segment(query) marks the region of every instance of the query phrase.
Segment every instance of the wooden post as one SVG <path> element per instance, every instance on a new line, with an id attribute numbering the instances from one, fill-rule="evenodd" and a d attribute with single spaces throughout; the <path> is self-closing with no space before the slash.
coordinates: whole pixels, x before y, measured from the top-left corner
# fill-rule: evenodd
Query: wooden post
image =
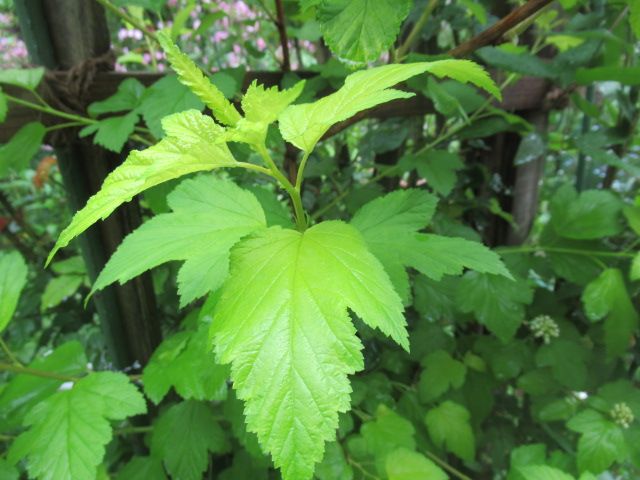
<path id="1" fill-rule="evenodd" d="M 15 5 L 23 34 L 33 61 L 51 69 L 69 69 L 109 52 L 110 40 L 104 10 L 96 2 L 85 0 L 18 0 Z M 155 307 L 155 300 L 149 275 L 144 275 L 122 286 L 109 287 L 93 297 L 110 352 L 117 367 L 124 368 L 138 362 L 144 365 L 160 341 L 161 333 Z M 70 210 L 75 211 L 84 206 L 88 198 L 97 191 L 108 173 L 120 163 L 118 156 L 96 146 L 89 141 L 79 139 L 73 135 L 56 140 L 54 145 L 68 197 Z M 139 206 L 135 200 L 116 211 L 105 221 L 87 230 L 79 239 L 80 249 L 90 278 L 93 282 L 103 266 L 127 233 L 140 224 Z M 72 104 L 82 104 L 84 99 L 74 97 Z"/>

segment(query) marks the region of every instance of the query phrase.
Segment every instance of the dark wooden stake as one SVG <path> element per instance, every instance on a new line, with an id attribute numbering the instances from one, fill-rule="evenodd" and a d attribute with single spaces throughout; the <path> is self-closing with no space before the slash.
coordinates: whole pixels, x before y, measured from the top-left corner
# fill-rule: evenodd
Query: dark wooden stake
<path id="1" fill-rule="evenodd" d="M 104 11 L 96 2 L 84 0 L 29 0 L 15 3 L 22 31 L 33 60 L 50 69 L 70 69 L 108 53 L 111 44 Z M 93 299 L 111 355 L 117 368 L 125 368 L 137 361 L 144 365 L 160 341 L 161 335 L 150 278 L 146 275 L 121 286 L 107 288 Z M 73 212 L 84 206 L 88 198 L 98 190 L 107 174 L 121 162 L 118 156 L 96 146 L 89 141 L 68 137 L 54 143 L 70 207 Z M 80 250 L 84 259 L 90 279 L 94 281 L 109 257 L 127 234 L 140 223 L 138 205 L 135 201 L 115 211 L 106 221 L 92 227 L 79 237 Z M 73 103 L 82 102 L 82 98 L 72 98 Z"/>

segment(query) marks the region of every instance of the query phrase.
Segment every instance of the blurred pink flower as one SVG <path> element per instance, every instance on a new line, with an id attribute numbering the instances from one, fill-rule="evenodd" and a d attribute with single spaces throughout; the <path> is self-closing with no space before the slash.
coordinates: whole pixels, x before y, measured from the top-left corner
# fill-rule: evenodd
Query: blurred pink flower
<path id="1" fill-rule="evenodd" d="M 229 36 L 229 32 L 225 31 L 220 30 L 222 31 L 217 31 L 211 38 L 214 43 L 218 43 L 223 40 L 227 39 Z"/>

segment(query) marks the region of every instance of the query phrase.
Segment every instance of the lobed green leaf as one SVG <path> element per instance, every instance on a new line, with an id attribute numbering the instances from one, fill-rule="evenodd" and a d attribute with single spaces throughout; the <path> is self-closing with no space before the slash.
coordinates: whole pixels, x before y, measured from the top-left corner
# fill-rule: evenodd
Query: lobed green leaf
<path id="1" fill-rule="evenodd" d="M 338 412 L 348 411 L 350 387 L 347 376 L 363 368 L 362 347 L 347 313 L 349 307 L 366 323 L 390 336 L 404 348 L 409 347 L 401 303 L 382 267 L 366 247 L 359 233 L 352 227 L 340 221 L 319 223 L 302 233 L 275 227 L 260 231 L 239 243 L 232 251 L 230 274 L 214 312 L 211 334 L 219 362 L 232 364 L 231 376 L 240 399 L 244 400 L 248 429 L 256 433 L 264 449 L 271 453 L 285 480 L 311 478 L 315 464 L 322 459 L 324 443 L 332 439 L 338 424 Z"/>

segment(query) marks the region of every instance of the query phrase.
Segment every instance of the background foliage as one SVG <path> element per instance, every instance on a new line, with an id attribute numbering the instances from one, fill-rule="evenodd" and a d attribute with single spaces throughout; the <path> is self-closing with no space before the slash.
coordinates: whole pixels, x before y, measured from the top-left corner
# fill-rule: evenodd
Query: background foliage
<path id="1" fill-rule="evenodd" d="M 524 76 L 546 79 L 547 95 L 537 114 L 501 110 L 478 86 L 500 96 L 471 66 L 405 78 L 405 88 L 427 96 L 435 107 L 427 114 L 382 119 L 367 118 L 319 143 L 308 159 L 301 202 L 313 221 L 342 219 L 356 228 L 391 280 L 400 298 L 377 296 L 352 314 L 363 349 L 363 365 L 349 364 L 351 391 L 350 403 L 313 473 L 317 479 L 505 479 L 510 480 L 638 478 L 640 470 L 640 399 L 637 343 L 640 213 L 637 185 L 640 145 L 638 118 L 640 8 L 637 1 L 561 0 L 505 34 L 503 42 L 474 51 L 470 58 L 488 67 L 502 91 Z M 227 270 L 215 270 L 202 286 L 187 268 L 226 253 L 207 250 L 212 238 L 230 243 L 265 225 L 295 226 L 285 193 L 249 168 L 168 181 L 141 194 L 145 225 L 124 243 L 93 287 L 94 291 L 151 268 L 164 338 L 148 364 L 116 369 L 92 301 L 84 302 L 92 287 L 79 251 L 73 242 L 43 270 L 45 259 L 71 218 L 54 150 L 45 144 L 56 128 L 32 121 L 0 148 L 0 327 L 3 353 L 0 395 L 1 477 L 66 478 L 278 478 L 281 474 L 245 424 L 244 406 L 229 381 L 229 366 L 219 365 L 208 339 L 209 323 L 239 307 L 203 295 L 223 284 Z M 243 78 L 248 70 L 284 70 L 280 88 L 303 89 L 281 104 L 309 102 L 333 92 L 358 68 L 397 62 L 432 61 L 482 31 L 518 5 L 489 1 L 284 0 L 288 39 L 284 50 L 275 2 L 122 0 L 112 2 L 128 16 L 108 14 L 118 72 L 169 71 L 168 57 L 153 38 L 160 28 L 201 66 L 222 94 L 208 101 L 192 84 L 190 90 L 171 73 L 147 87 L 133 77 L 122 82 L 115 95 L 94 103 L 65 127 L 118 154 L 172 140 L 163 117 L 189 109 L 197 120 L 207 105 L 221 124 L 236 126 L 242 111 L 252 122 L 274 123 L 242 96 Z M 1 2 L 0 120 L 13 108 L 11 85 L 36 93 L 43 70 L 14 70 L 30 66 L 18 30 L 12 2 Z M 265 127 L 267 153 L 288 175 L 292 162 L 285 138 L 307 153 L 321 136 L 295 138 L 298 117 L 280 118 L 280 128 Z M 530 230 L 518 241 L 515 171 L 540 164 L 539 195 L 528 207 L 535 215 Z M 408 351 L 367 324 L 376 302 L 387 306 L 403 301 L 408 329 Z M 239 130 L 230 139 L 228 157 L 257 167 L 261 158 Z M 185 193 L 199 191 L 212 195 L 206 212 L 180 210 Z M 310 284 L 323 286 L 329 304 L 341 294 L 317 265 L 308 272 Z M 233 288 L 249 302 L 257 300 L 261 287 L 239 278 Z M 199 229 L 192 232 L 206 251 L 184 237 L 184 223 L 197 214 Z M 232 197 L 242 214 L 221 214 L 216 199 Z M 167 242 L 171 224 L 180 226 L 172 242 Z M 355 85 L 375 91 L 373 78 Z M 274 277 L 288 266 L 272 263 Z M 265 302 L 265 315 L 278 307 Z"/>

